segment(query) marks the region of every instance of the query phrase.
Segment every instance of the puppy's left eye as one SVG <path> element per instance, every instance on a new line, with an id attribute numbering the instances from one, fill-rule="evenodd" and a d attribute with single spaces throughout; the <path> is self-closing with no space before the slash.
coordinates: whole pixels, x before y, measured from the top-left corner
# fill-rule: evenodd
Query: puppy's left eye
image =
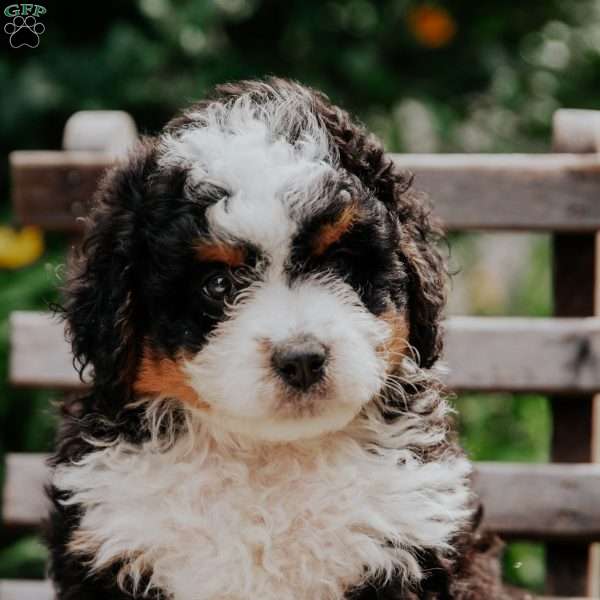
<path id="1" fill-rule="evenodd" d="M 209 300 L 213 302 L 222 302 L 229 297 L 233 289 L 233 283 L 231 277 L 226 273 L 217 273 L 206 279 L 203 285 L 202 290 L 203 295 Z"/>

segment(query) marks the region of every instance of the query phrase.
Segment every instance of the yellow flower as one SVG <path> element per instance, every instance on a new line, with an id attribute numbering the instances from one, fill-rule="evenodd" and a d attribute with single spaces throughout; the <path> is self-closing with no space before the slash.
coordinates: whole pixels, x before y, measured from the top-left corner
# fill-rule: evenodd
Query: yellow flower
<path id="1" fill-rule="evenodd" d="M 407 17 L 407 21 L 409 28 L 419 43 L 429 48 L 439 48 L 449 43 L 454 37 L 457 30 L 457 26 L 452 16 L 444 8 L 427 5 L 424 5 L 411 9 Z"/>
<path id="2" fill-rule="evenodd" d="M 36 261 L 44 253 L 44 240 L 42 231 L 38 227 L 30 226 L 23 227 L 19 232 L 8 226 L 0 226 L 0 268 L 9 269 L 15 269 L 26 266 Z"/>

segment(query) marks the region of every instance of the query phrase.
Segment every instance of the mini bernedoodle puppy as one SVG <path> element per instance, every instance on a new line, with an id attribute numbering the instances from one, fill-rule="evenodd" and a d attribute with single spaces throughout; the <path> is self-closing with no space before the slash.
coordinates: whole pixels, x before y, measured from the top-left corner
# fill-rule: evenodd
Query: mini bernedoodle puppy
<path id="1" fill-rule="evenodd" d="M 161 135 L 143 139 L 124 162 L 109 172 L 100 187 L 83 244 L 72 263 L 63 310 L 77 365 L 92 374 L 92 384 L 86 396 L 65 404 L 50 493 L 54 504 L 48 527 L 52 577 L 60 600 L 118 600 L 132 598 L 187 600 L 503 599 L 495 541 L 477 532 L 478 510 L 469 485 L 470 465 L 450 432 L 449 409 L 433 367 L 441 351 L 440 313 L 445 301 L 446 274 L 426 202 L 411 190 L 411 177 L 397 170 L 378 140 L 320 93 L 284 79 L 227 84 L 168 123 Z"/>

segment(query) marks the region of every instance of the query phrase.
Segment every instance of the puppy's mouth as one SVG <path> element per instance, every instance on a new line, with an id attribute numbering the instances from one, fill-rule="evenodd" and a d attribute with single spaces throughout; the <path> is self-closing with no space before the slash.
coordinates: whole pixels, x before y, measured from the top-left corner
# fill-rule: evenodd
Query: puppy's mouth
<path id="1" fill-rule="evenodd" d="M 285 389 L 276 394 L 274 403 L 273 414 L 281 418 L 287 419 L 300 418 L 309 418 L 321 416 L 326 411 L 330 393 L 330 386 L 325 382 L 321 382 L 306 392 L 292 391 Z"/>
<path id="2" fill-rule="evenodd" d="M 268 416 L 239 418 L 239 416 L 217 411 L 206 414 L 205 422 L 211 424 L 224 431 L 258 441 L 276 443 L 287 443 L 318 438 L 344 429 L 356 416 L 360 411 L 360 407 L 352 407 L 329 402 L 311 402 L 305 400 L 299 404 L 293 405 L 285 405 L 281 409 L 272 411 Z"/>

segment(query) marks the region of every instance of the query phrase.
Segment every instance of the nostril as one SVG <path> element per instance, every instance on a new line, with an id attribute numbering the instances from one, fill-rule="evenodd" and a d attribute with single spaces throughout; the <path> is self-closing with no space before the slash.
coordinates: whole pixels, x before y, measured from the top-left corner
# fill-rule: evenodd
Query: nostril
<path id="1" fill-rule="evenodd" d="M 313 338 L 304 338 L 300 340 L 290 341 L 276 348 L 273 353 L 272 360 L 274 368 L 281 378 L 290 386 L 304 391 L 323 378 L 327 359 L 327 352 L 325 346 Z"/>
<path id="2" fill-rule="evenodd" d="M 322 370 L 324 366 L 325 362 L 325 354 L 313 354 L 307 357 L 307 365 L 309 369 L 313 372 L 318 372 Z"/>
<path id="3" fill-rule="evenodd" d="M 295 361 L 287 361 L 282 363 L 280 367 L 280 371 L 284 378 L 288 380 L 293 380 L 301 376 L 300 365 Z"/>

